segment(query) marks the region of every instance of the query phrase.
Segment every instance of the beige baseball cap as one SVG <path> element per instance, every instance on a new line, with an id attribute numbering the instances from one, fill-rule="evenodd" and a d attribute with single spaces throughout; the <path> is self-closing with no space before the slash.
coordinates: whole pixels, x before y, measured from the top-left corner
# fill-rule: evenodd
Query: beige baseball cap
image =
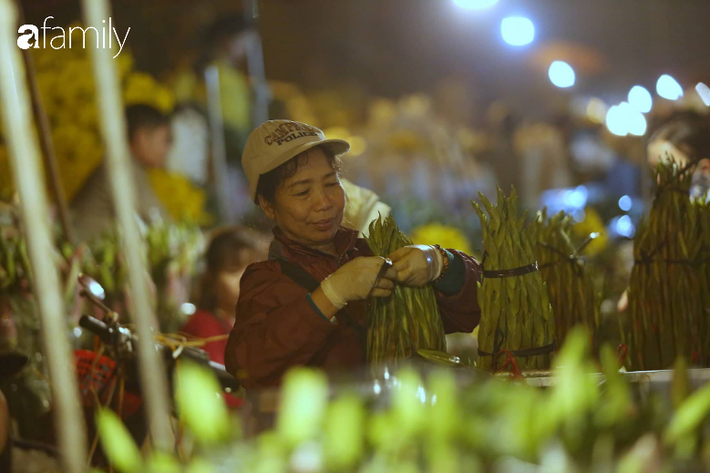
<path id="1" fill-rule="evenodd" d="M 256 201 L 256 195 L 257 187 L 260 176 L 267 173 L 301 153 L 317 146 L 324 146 L 337 156 L 344 154 L 350 149 L 350 143 L 340 139 L 326 139 L 322 130 L 304 123 L 288 120 L 269 120 L 250 133 L 242 157 L 242 165 L 249 182 L 251 199 Z"/>

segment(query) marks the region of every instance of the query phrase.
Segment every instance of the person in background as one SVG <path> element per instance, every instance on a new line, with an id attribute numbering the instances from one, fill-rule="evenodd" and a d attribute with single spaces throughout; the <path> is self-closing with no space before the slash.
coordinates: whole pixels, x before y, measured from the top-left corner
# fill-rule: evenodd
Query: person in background
<path id="1" fill-rule="evenodd" d="M 696 164 L 692 177 L 690 193 L 690 198 L 707 198 L 710 190 L 710 124 L 706 118 L 696 113 L 690 112 L 681 112 L 673 116 L 656 130 L 648 140 L 647 153 L 648 163 L 653 170 L 661 159 L 673 158 L 682 166 L 692 163 Z M 625 290 L 617 304 L 617 311 L 624 312 L 628 307 L 628 291 Z"/>
<path id="2" fill-rule="evenodd" d="M 259 39 L 255 25 L 245 19 L 243 12 L 239 12 L 222 14 L 201 31 L 195 41 L 194 52 L 186 58 L 180 70 L 176 71 L 171 80 L 174 93 L 178 103 L 195 103 L 209 115 L 210 110 L 207 78 L 216 72 L 218 80 L 219 104 L 221 115 L 227 166 L 225 175 L 211 177 L 222 180 L 222 185 L 229 189 L 230 200 L 222 203 L 230 209 L 222 218 L 231 222 L 234 216 L 244 215 L 248 212 L 247 185 L 239 160 L 248 135 L 252 129 L 255 94 L 247 72 L 248 53 Z"/>
<path id="3" fill-rule="evenodd" d="M 365 237 L 369 234 L 369 224 L 380 217 L 385 218 L 391 214 L 391 207 L 380 200 L 379 196 L 370 190 L 356 185 L 349 181 L 341 178 L 341 182 L 346 196 L 346 204 L 344 212 L 343 226 L 359 231 L 359 234 Z"/>
<path id="4" fill-rule="evenodd" d="M 177 107 L 171 115 L 171 125 L 173 141 L 170 151 L 166 159 L 165 167 L 171 172 L 177 173 L 187 177 L 195 184 L 203 188 L 209 185 L 210 165 L 210 138 L 208 122 L 204 114 L 199 107 L 192 103 L 183 103 Z"/>
<path id="5" fill-rule="evenodd" d="M 231 160 L 238 161 L 247 136 L 252 128 L 252 91 L 246 71 L 247 54 L 251 41 L 255 40 L 256 31 L 252 25 L 246 22 L 242 12 L 226 14 L 216 20 L 202 31 L 199 39 L 200 49 L 191 60 L 192 68 L 184 68 L 172 79 L 174 92 L 178 101 L 183 102 L 193 101 L 207 108 L 207 93 L 204 81 L 206 69 L 214 65 L 219 74 L 220 102 L 225 131 L 227 151 Z"/>
<path id="6" fill-rule="evenodd" d="M 172 138 L 169 116 L 148 105 L 139 104 L 128 107 L 126 111 L 129 144 L 132 160 L 132 168 L 136 192 L 136 200 L 137 210 L 140 218 L 146 220 L 156 213 L 164 217 L 168 216 L 154 193 L 146 169 L 163 167 L 171 146 Z M 80 241 L 85 241 L 98 237 L 111 226 L 115 218 L 110 185 L 105 162 L 89 177 L 71 204 L 77 238 Z"/>
<path id="7" fill-rule="evenodd" d="M 693 174 L 691 188 L 691 198 L 704 198 L 710 189 L 710 124 L 707 118 L 693 112 L 682 112 L 672 117 L 654 133 L 650 137 L 647 150 L 648 154 L 648 162 L 653 169 L 660 159 L 665 159 L 666 155 L 670 156 L 683 165 L 693 162 L 697 164 Z"/>
<path id="8" fill-rule="evenodd" d="M 521 179 L 520 170 L 520 157 L 517 152 L 514 139 L 516 131 L 521 123 L 520 116 L 504 103 L 499 101 L 492 104 L 487 110 L 487 122 L 491 145 L 487 152 L 483 154 L 484 161 L 491 166 L 498 179 L 498 186 L 508 192 L 512 185 L 517 189 L 521 189 L 520 183 Z"/>
<path id="9" fill-rule="evenodd" d="M 202 347 L 209 355 L 211 361 L 222 364 L 225 362 L 224 355 L 227 344 L 227 336 L 233 328 L 235 317 L 235 310 L 240 293 L 240 280 L 247 266 L 261 258 L 263 251 L 260 247 L 257 235 L 249 229 L 238 227 L 230 227 L 216 232 L 209 245 L 205 257 L 205 269 L 201 284 L 197 311 L 192 315 L 183 328 L 181 332 L 203 339 L 222 336 L 222 339 L 210 341 Z M 239 400 L 229 395 L 226 400 L 231 407 L 239 407 Z"/>

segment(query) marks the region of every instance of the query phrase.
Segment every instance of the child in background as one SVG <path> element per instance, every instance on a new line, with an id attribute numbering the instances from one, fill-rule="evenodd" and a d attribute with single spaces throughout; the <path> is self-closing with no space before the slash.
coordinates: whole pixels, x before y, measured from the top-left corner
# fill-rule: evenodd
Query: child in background
<path id="1" fill-rule="evenodd" d="M 249 264 L 265 258 L 256 233 L 244 227 L 230 227 L 216 232 L 211 240 L 205 255 L 205 269 L 201 285 L 198 303 L 198 310 L 191 317 L 183 328 L 182 332 L 203 339 L 224 336 L 221 340 L 210 341 L 202 347 L 209 355 L 211 361 L 224 365 L 224 354 L 227 343 L 227 338 L 235 321 L 235 311 L 240 291 L 240 278 Z M 232 396 L 226 395 L 227 404 L 231 407 L 239 407 L 242 401 Z"/>
<path id="2" fill-rule="evenodd" d="M 168 216 L 155 194 L 148 178 L 147 169 L 163 167 L 171 146 L 172 139 L 169 116 L 150 106 L 138 103 L 127 108 L 126 117 L 128 132 L 128 139 L 132 160 L 131 165 L 136 192 L 136 209 L 141 219 L 148 220 L 155 212 L 163 217 Z M 107 166 L 104 163 L 89 177 L 71 204 L 76 233 L 79 241 L 88 241 L 99 236 L 113 224 L 115 217 Z"/>
<path id="3" fill-rule="evenodd" d="M 691 162 L 696 163 L 692 177 L 691 192 L 691 198 L 707 198 L 707 194 L 710 189 L 710 122 L 707 117 L 691 112 L 682 112 L 673 116 L 649 138 L 648 147 L 648 162 L 654 169 L 660 159 L 664 159 L 667 155 L 673 158 L 682 165 L 686 165 Z"/>

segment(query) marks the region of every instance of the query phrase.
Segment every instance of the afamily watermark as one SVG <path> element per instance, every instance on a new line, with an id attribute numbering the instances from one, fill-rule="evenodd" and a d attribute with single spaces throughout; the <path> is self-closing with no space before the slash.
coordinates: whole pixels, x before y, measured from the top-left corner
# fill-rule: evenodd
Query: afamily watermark
<path id="1" fill-rule="evenodd" d="M 87 33 L 90 48 L 93 43 L 93 37 L 95 34 L 96 42 L 96 48 L 112 49 L 113 37 L 115 35 L 115 40 L 119 47 L 119 52 L 112 58 L 116 58 L 121 52 L 130 32 L 130 27 L 128 28 L 122 42 L 115 27 L 112 27 L 112 18 L 108 17 L 108 25 L 106 20 L 102 20 L 103 25 L 100 33 L 98 28 L 91 26 L 84 28 L 77 26 L 67 27 L 68 35 L 64 27 L 56 26 L 47 26 L 47 22 L 55 17 L 49 16 L 45 18 L 41 27 L 31 24 L 24 24 L 19 27 L 18 32 L 19 36 L 17 42 L 18 47 L 25 50 L 31 48 L 41 49 L 46 49 L 48 37 L 47 30 L 52 31 L 49 41 L 49 47 L 56 50 L 67 48 L 72 49 L 72 33 L 76 30 L 80 30 L 82 34 L 82 48 L 86 49 L 87 41 Z"/>

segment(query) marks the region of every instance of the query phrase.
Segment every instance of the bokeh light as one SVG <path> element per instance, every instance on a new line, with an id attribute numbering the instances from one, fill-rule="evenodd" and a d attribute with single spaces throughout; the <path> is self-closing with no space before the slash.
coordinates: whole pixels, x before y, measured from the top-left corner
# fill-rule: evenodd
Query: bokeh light
<path id="1" fill-rule="evenodd" d="M 615 229 L 618 234 L 627 238 L 632 238 L 635 233 L 635 227 L 628 215 L 624 215 L 619 217 L 615 225 Z"/>
<path id="2" fill-rule="evenodd" d="M 710 107 L 710 88 L 705 84 L 701 82 L 696 85 L 696 91 L 705 105 Z"/>
<path id="3" fill-rule="evenodd" d="M 507 17 L 502 20 L 501 25 L 501 33 L 505 42 L 513 46 L 523 46 L 529 44 L 534 40 L 535 34 L 535 29 L 534 25 L 530 19 L 523 17 Z"/>
<path id="4" fill-rule="evenodd" d="M 568 88 L 573 86 L 576 80 L 576 76 L 572 67 L 564 61 L 555 61 L 550 65 L 549 72 L 549 77 L 554 86 L 561 88 Z"/>
<path id="5" fill-rule="evenodd" d="M 618 204 L 620 209 L 626 212 L 628 212 L 632 207 L 632 200 L 630 196 L 626 195 L 624 195 L 619 199 Z"/>
<path id="6" fill-rule="evenodd" d="M 619 136 L 626 136 L 630 134 L 637 136 L 643 136 L 647 130 L 647 122 L 642 113 L 636 110 L 628 102 L 622 102 L 621 104 L 611 107 L 607 113 L 606 124 L 609 131 L 613 134 Z"/>
<path id="7" fill-rule="evenodd" d="M 682 88 L 678 82 L 672 77 L 670 75 L 664 74 L 658 80 L 656 86 L 656 90 L 659 96 L 668 100 L 677 100 L 683 96 L 683 92 Z"/>
<path id="8" fill-rule="evenodd" d="M 576 209 L 572 214 L 573 219 L 578 223 L 581 223 L 585 221 L 586 215 L 585 211 L 582 209 Z"/>
<path id="9" fill-rule="evenodd" d="M 184 314 L 189 316 L 194 314 L 196 311 L 196 307 L 194 304 L 186 302 L 186 303 L 181 304 L 181 312 Z"/>
<path id="10" fill-rule="evenodd" d="M 651 93 L 645 88 L 641 86 L 637 85 L 630 90 L 628 97 L 628 102 L 633 108 L 639 112 L 643 113 L 647 113 L 651 111 L 653 105 L 653 101 Z"/>
<path id="11" fill-rule="evenodd" d="M 607 106 L 601 99 L 597 98 L 591 98 L 588 103 L 586 113 L 589 120 L 595 123 L 600 124 L 604 123 L 608 111 Z"/>
<path id="12" fill-rule="evenodd" d="M 491 7 L 496 4 L 498 0 L 454 0 L 454 4 L 462 8 L 466 9 L 475 10 L 479 10 Z"/>
<path id="13" fill-rule="evenodd" d="M 626 136 L 628 132 L 627 124 L 623 112 L 619 106 L 615 105 L 610 108 L 607 113 L 606 120 L 606 124 L 609 131 L 611 133 L 618 136 Z"/>
<path id="14" fill-rule="evenodd" d="M 627 102 L 622 102 L 619 106 L 626 122 L 626 128 L 628 133 L 637 136 L 643 136 L 647 129 L 647 122 L 642 113 L 636 110 Z"/>

